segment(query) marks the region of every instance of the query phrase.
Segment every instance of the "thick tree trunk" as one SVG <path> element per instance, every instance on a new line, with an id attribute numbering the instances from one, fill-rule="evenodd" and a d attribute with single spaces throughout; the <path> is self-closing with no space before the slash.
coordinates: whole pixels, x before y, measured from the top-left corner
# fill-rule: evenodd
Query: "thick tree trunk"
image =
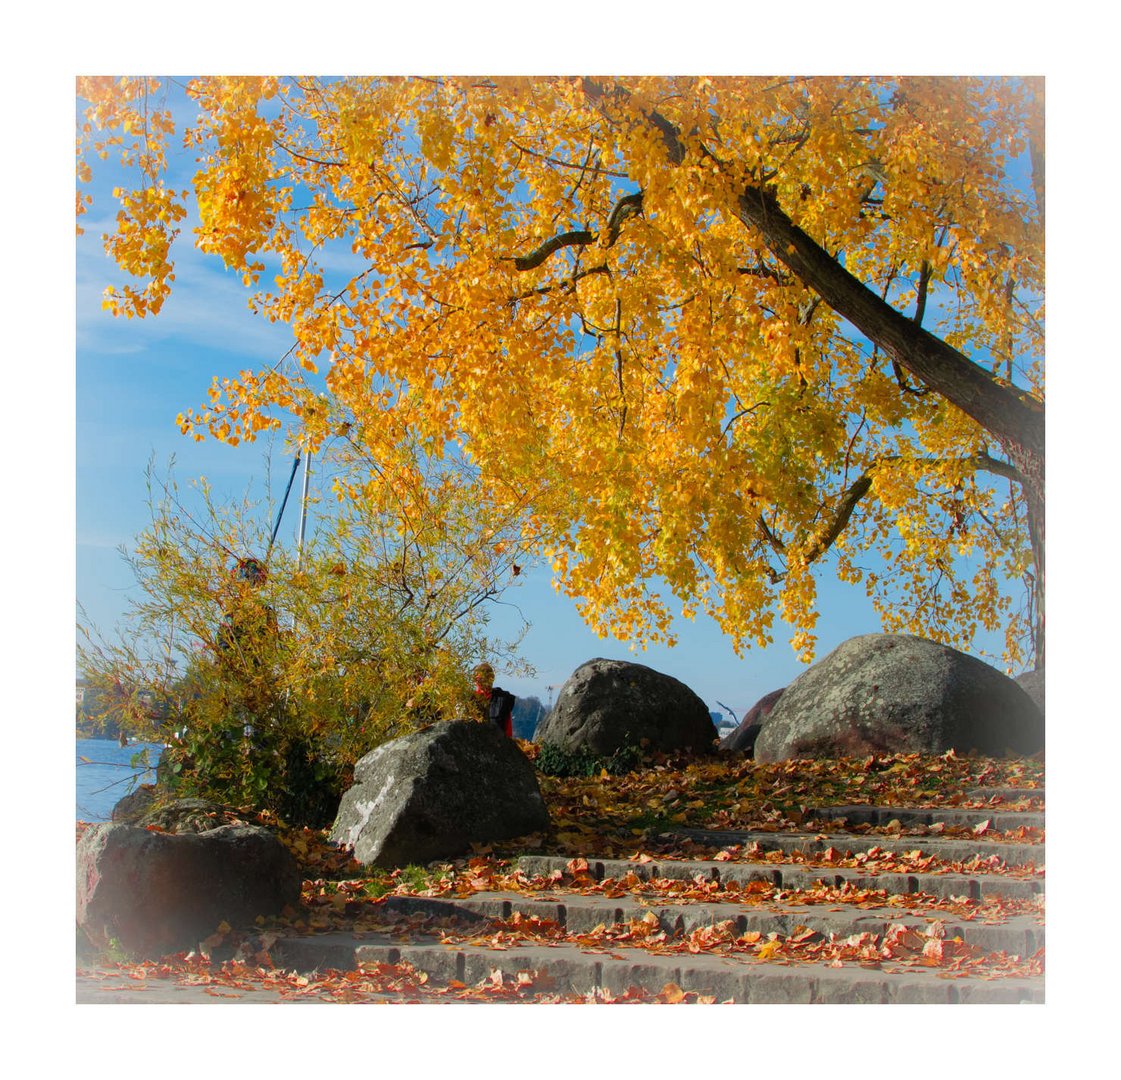
<path id="1" fill-rule="evenodd" d="M 1043 460 L 1026 459 L 1017 461 L 1017 455 L 1010 454 L 1024 479 L 1022 484 L 1028 505 L 1029 528 L 1036 578 L 1034 585 L 1035 624 L 1034 629 L 1034 667 L 1039 670 L 1045 666 L 1045 509 Z"/>
<path id="2" fill-rule="evenodd" d="M 1029 513 L 1029 528 L 1036 572 L 1035 667 L 1043 667 L 1045 642 L 1044 602 L 1045 598 L 1045 423 L 1043 406 L 1021 392 L 995 379 L 990 373 L 894 309 L 852 275 L 840 263 L 790 220 L 771 192 L 750 186 L 741 193 L 734 210 L 741 221 L 760 232 L 768 249 L 802 281 L 902 367 L 975 420 L 997 440 L 1020 475 Z"/>
<path id="3" fill-rule="evenodd" d="M 1042 407 L 1017 390 L 997 381 L 991 374 L 899 312 L 863 284 L 789 219 L 770 192 L 750 187 L 740 195 L 735 211 L 740 220 L 758 230 L 772 253 L 834 309 L 903 367 L 991 432 L 1018 466 L 1038 458 L 1041 477 L 1044 452 Z"/>
<path id="4" fill-rule="evenodd" d="M 1029 513 L 1029 528 L 1036 572 L 1036 667 L 1043 667 L 1044 645 L 1045 545 L 1045 454 L 1043 405 L 995 378 L 989 372 L 891 307 L 788 218 L 770 188 L 746 185 L 731 210 L 746 225 L 759 231 L 770 252 L 804 283 L 904 369 L 971 417 L 997 440 L 1020 475 Z M 644 111 L 645 119 L 662 135 L 670 162 L 680 166 L 687 154 L 678 127 L 654 110 Z M 598 82 L 584 78 L 584 91 L 598 107 L 607 109 L 609 99 L 629 96 L 621 86 L 608 91 Z M 1036 192 L 1042 216 L 1043 145 L 1041 116 L 1032 146 L 1038 161 Z"/>

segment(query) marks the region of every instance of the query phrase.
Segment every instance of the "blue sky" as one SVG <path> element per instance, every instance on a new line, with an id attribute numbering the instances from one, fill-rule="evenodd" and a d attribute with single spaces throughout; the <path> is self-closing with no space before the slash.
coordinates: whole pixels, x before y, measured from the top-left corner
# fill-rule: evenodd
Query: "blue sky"
<path id="1" fill-rule="evenodd" d="M 175 250 L 176 282 L 158 318 L 116 320 L 101 308 L 102 288 L 122 277 L 103 252 L 100 235 L 109 229 L 117 205 L 108 195 L 114 181 L 113 169 L 95 165 L 94 208 L 82 221 L 86 232 L 76 243 L 76 597 L 88 616 L 104 632 L 110 632 L 126 611 L 132 579 L 118 549 L 128 545 L 147 521 L 145 467 L 151 458 L 161 470 L 173 454 L 180 483 L 205 475 L 219 495 L 237 497 L 246 491 L 264 500 L 266 441 L 235 448 L 182 436 L 174 423 L 177 412 L 202 404 L 212 377 L 272 366 L 292 344 L 288 330 L 253 317 L 246 307 L 247 292 L 237 276 L 190 247 L 191 217 L 183 223 L 183 235 Z M 527 574 L 519 587 L 508 590 L 493 608 L 492 627 L 496 636 L 516 636 L 524 618 L 530 625 L 519 651 L 538 673 L 532 678 L 499 675 L 499 681 L 521 696 L 535 694 L 546 702 L 578 665 L 596 656 L 637 660 L 689 684 L 715 711 L 723 703 L 739 716 L 765 693 L 786 685 L 804 669 L 789 646 L 787 628 L 776 619 L 775 644 L 737 657 L 714 623 L 705 617 L 677 624 L 678 646 L 637 649 L 614 639 L 600 639 L 582 624 L 573 602 L 556 594 L 543 567 Z M 827 563 L 819 577 L 818 658 L 851 636 L 880 630 L 879 620 L 863 589 L 832 581 Z M 289 460 L 279 439 L 272 443 L 274 484 L 287 478 Z M 1000 634 L 979 635 L 974 647 L 997 657 L 1001 649 Z M 299 512 L 291 503 L 277 542 L 291 542 Z M 186 186 L 187 174 L 172 175 L 172 186 Z"/>
<path id="2" fill-rule="evenodd" d="M 266 442 L 232 448 L 208 439 L 200 443 L 181 435 L 174 421 L 178 411 L 203 403 L 211 377 L 272 363 L 289 347 L 286 331 L 250 317 L 241 283 L 217 264 L 185 250 L 179 254 L 177 285 L 159 318 L 123 321 L 100 310 L 100 289 L 114 271 L 102 253 L 96 218 L 78 243 L 76 335 L 76 595 L 93 622 L 106 631 L 124 616 L 133 580 L 119 553 L 147 522 L 145 467 L 151 457 L 161 469 L 174 454 L 176 475 L 182 483 L 204 474 L 218 492 L 238 497 L 247 488 L 264 498 Z M 558 686 L 580 663 L 597 656 L 635 659 L 681 679 L 717 710 L 719 700 L 739 713 L 768 691 L 785 685 L 803 669 L 782 635 L 771 648 L 737 658 L 713 622 L 704 617 L 679 625 L 680 645 L 632 652 L 626 643 L 599 638 L 582 624 L 573 602 L 556 594 L 544 568 L 525 575 L 524 583 L 507 591 L 493 608 L 492 625 L 497 634 L 517 634 L 522 614 L 531 625 L 520 652 L 538 670 L 537 678 L 503 680 L 518 695 L 536 694 L 547 701 L 550 686 Z M 862 591 L 825 582 L 822 587 L 819 656 L 852 635 L 879 629 L 875 614 Z M 279 441 L 273 446 L 273 486 L 286 480 L 290 460 Z M 292 542 L 298 514 L 290 501 L 277 543 Z M 319 479 L 313 463 L 312 488 Z"/>

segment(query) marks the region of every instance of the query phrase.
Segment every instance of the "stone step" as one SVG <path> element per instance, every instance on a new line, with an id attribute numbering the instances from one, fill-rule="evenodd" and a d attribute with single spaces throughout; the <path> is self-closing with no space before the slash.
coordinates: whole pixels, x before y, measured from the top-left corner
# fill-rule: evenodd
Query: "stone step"
<path id="1" fill-rule="evenodd" d="M 995 897 L 1030 898 L 1045 892 L 1042 877 L 1020 878 L 996 874 L 874 873 L 852 868 L 813 867 L 752 861 L 658 860 L 648 862 L 604 858 L 588 860 L 588 872 L 594 879 L 621 878 L 632 871 L 641 881 L 659 877 L 677 880 L 735 881 L 740 884 L 762 880 L 785 890 L 807 889 L 820 882 L 840 887 L 846 882 L 853 888 L 883 890 L 890 894 L 907 895 L 921 892 L 940 898 L 963 897 L 976 900 Z M 515 865 L 527 875 L 547 876 L 556 870 L 564 871 L 569 861 L 565 856 L 528 855 L 517 858 Z"/>
<path id="2" fill-rule="evenodd" d="M 1014 801 L 1022 799 L 1031 799 L 1038 800 L 1041 806 L 1045 803 L 1045 788 L 996 787 L 974 788 L 966 792 L 967 797 L 973 800 L 990 800 L 994 797 L 1006 801 Z"/>
<path id="3" fill-rule="evenodd" d="M 472 986 L 499 973 L 503 979 L 531 978 L 535 987 L 583 995 L 605 992 L 618 999 L 633 987 L 657 995 L 669 984 L 723 1002 L 779 1004 L 841 1003 L 989 1004 L 1044 1003 L 1044 988 L 1042 979 L 963 976 L 946 977 L 934 969 L 906 968 L 888 961 L 873 968 L 850 962 L 838 967 L 808 962 L 773 963 L 745 957 L 705 954 L 659 954 L 625 946 L 593 951 L 572 945 L 516 945 L 499 950 L 468 944 L 442 943 L 416 935 L 411 942 L 401 942 L 384 933 L 337 933 L 276 939 L 269 952 L 275 964 L 300 971 L 353 970 L 363 964 L 407 962 L 444 986 L 453 981 Z"/>
<path id="4" fill-rule="evenodd" d="M 842 852 L 864 853 L 874 846 L 891 853 L 903 853 L 918 850 L 948 862 L 966 862 L 976 856 L 985 859 L 995 856 L 1009 866 L 1021 866 L 1033 864 L 1041 868 L 1045 862 L 1045 847 L 1043 843 L 1030 844 L 1007 841 L 989 841 L 925 835 L 866 835 L 826 828 L 813 832 L 790 831 L 775 832 L 756 830 L 717 830 L 681 828 L 668 835 L 685 837 L 697 843 L 719 847 L 734 845 L 747 846 L 757 842 L 764 851 L 799 852 L 819 855 L 832 847 Z"/>
<path id="5" fill-rule="evenodd" d="M 452 992 L 497 980 L 509 987 L 525 982 L 527 999 L 537 992 L 579 996 L 587 1000 L 618 1000 L 635 990 L 654 998 L 669 984 L 708 1000 L 744 1003 L 1043 1003 L 1044 979 L 1007 975 L 1037 968 L 1006 959 L 1041 957 L 1045 944 L 1043 912 L 1045 844 L 976 836 L 869 834 L 850 831 L 862 825 L 924 828 L 942 821 L 948 828 L 972 828 L 988 820 L 990 830 L 1043 829 L 1044 812 L 1008 812 L 997 803 L 982 809 L 856 805 L 810 809 L 804 828 L 778 831 L 681 829 L 657 837 L 680 848 L 682 838 L 714 848 L 759 845 L 749 858 L 714 858 L 586 859 L 590 879 L 663 878 L 686 882 L 765 883 L 783 892 L 771 898 L 768 890 L 744 903 L 728 892 L 698 900 L 637 893 L 609 895 L 571 891 L 570 855 L 522 855 L 514 864 L 528 877 L 565 876 L 535 893 L 485 891 L 462 897 L 387 896 L 372 906 L 398 918 L 354 923 L 378 929 L 268 934 L 272 963 L 297 972 L 352 971 L 364 964 L 409 964 Z M 923 965 L 920 944 L 904 959 L 824 961 L 806 958 L 862 934 L 877 943 L 900 926 L 928 936 L 934 923 L 944 942 L 957 939 L 990 956 L 980 970 Z M 930 898 L 1035 900 L 1024 913 L 986 922 L 924 907 Z M 830 848 L 859 855 L 875 848 L 900 859 L 903 870 L 872 858 L 863 868 L 767 862 L 761 853 L 822 855 Z M 839 902 L 800 903 L 799 892 L 821 884 L 887 893 L 887 898 L 841 893 Z M 107 986 L 91 977 L 78 985 L 78 1000 L 131 1000 L 123 986 Z M 794 940 L 765 960 L 743 941 L 729 954 L 729 941 L 746 934 Z M 964 866 L 960 872 L 906 871 L 906 853 L 915 851 Z M 556 924 L 557 937 L 519 940 L 518 932 L 514 916 Z M 970 791 L 972 799 L 1044 799 L 1042 789 L 991 789 Z M 290 999 L 282 991 L 237 991 L 216 996 L 262 1001 Z M 163 991 L 167 1000 L 199 1001 L 204 990 L 186 985 Z M 999 874 L 989 860 L 1011 867 L 1037 867 L 1039 873 Z M 653 920 L 666 937 L 644 944 L 647 926 Z M 863 946 L 859 941 L 848 946 L 847 957 Z M 388 992 L 370 999 L 395 1000 Z"/>
<path id="6" fill-rule="evenodd" d="M 975 827 L 987 821 L 993 830 L 1004 832 L 1022 828 L 1044 829 L 1045 825 L 1044 812 L 1008 812 L 950 807 L 903 807 L 860 805 L 843 805 L 839 806 L 809 808 L 806 813 L 807 818 L 822 820 L 844 819 L 849 824 L 865 824 L 883 827 L 895 820 L 905 827 L 916 825 L 930 825 L 940 822 L 952 827 Z"/>
<path id="7" fill-rule="evenodd" d="M 774 932 L 786 938 L 800 928 L 841 938 L 868 932 L 882 937 L 890 928 L 901 925 L 924 932 L 935 922 L 943 924 L 946 938 L 957 938 L 986 952 L 1003 952 L 1028 958 L 1045 945 L 1045 932 L 1041 919 L 1030 916 L 1012 916 L 999 923 L 986 923 L 940 914 L 936 915 L 887 909 L 876 911 L 854 905 L 781 903 L 763 906 L 726 900 L 703 902 L 601 896 L 566 893 L 560 896 L 530 896 L 509 892 L 479 892 L 463 898 L 441 897 L 388 896 L 382 903 L 384 909 L 407 917 L 418 915 L 440 919 L 457 918 L 465 922 L 484 924 L 489 920 L 509 920 L 515 913 L 553 922 L 570 934 L 587 934 L 600 925 L 624 925 L 652 914 L 658 919 L 659 927 L 671 936 L 681 936 L 731 919 L 738 935 L 755 931 L 765 936 Z"/>

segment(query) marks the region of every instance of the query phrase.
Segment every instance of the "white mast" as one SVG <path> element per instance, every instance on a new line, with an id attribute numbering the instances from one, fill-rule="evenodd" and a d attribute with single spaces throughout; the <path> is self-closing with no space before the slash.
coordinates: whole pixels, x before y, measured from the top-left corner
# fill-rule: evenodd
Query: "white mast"
<path id="1" fill-rule="evenodd" d="M 309 481 L 312 454 L 309 449 L 305 457 L 305 466 L 302 483 L 301 512 L 297 541 L 297 570 L 302 568 L 303 549 L 306 527 Z"/>

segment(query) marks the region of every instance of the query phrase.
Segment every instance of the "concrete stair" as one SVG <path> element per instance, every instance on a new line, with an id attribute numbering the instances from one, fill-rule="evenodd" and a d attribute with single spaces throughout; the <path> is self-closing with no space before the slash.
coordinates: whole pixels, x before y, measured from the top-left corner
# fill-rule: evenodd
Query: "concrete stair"
<path id="1" fill-rule="evenodd" d="M 588 1000 L 650 999 L 671 989 L 704 1001 L 751 1003 L 1042 1003 L 1044 852 L 1042 809 L 1015 813 L 930 807 L 847 806 L 808 809 L 801 828 L 746 832 L 685 829 L 659 839 L 694 845 L 704 858 L 574 859 L 569 855 L 523 855 L 514 863 L 516 888 L 434 896 L 387 896 L 375 903 L 379 924 L 373 929 L 294 934 L 269 939 L 272 962 L 302 972 L 351 971 L 369 965 L 409 965 L 434 985 L 469 987 L 486 980 L 514 982 Z M 1042 807 L 1041 791 L 994 791 L 998 800 L 1034 799 Z M 860 827 L 896 828 L 898 833 L 869 835 Z M 932 835 L 926 830 L 939 825 L 960 835 Z M 667 882 L 681 883 L 689 895 L 675 896 Z M 1011 833 L 1021 839 L 992 839 L 993 833 Z"/>

